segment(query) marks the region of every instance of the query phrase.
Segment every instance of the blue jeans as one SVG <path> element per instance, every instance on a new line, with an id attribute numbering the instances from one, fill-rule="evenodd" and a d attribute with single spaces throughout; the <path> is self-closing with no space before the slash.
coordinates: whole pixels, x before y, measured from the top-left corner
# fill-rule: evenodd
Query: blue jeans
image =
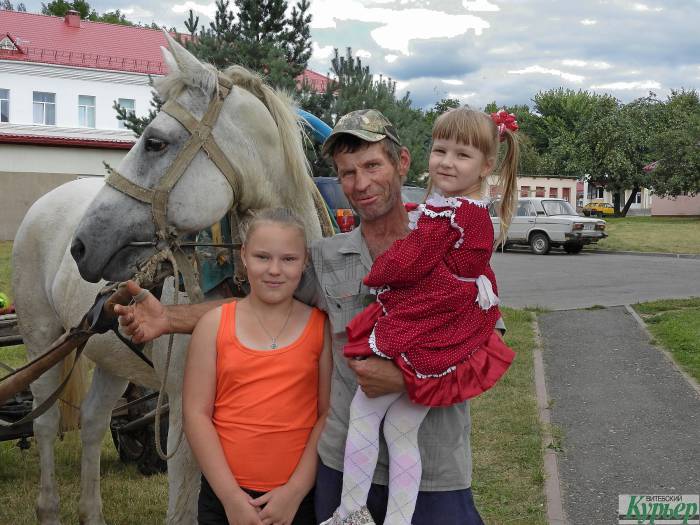
<path id="1" fill-rule="evenodd" d="M 418 495 L 416 506 L 412 521 L 412 525 L 484 525 L 482 520 L 474 504 L 471 489 L 434 492 L 421 491 Z M 319 523 L 329 518 L 340 504 L 343 473 L 329 468 L 319 462 L 315 492 L 315 506 L 317 519 Z M 388 487 L 372 483 L 368 498 L 367 506 L 376 524 L 382 524 L 386 513 L 388 494 Z"/>

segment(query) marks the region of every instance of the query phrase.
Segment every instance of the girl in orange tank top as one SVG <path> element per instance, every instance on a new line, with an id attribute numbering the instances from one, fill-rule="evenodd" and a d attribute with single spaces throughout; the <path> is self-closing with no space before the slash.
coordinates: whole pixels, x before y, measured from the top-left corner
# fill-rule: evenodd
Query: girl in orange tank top
<path id="1" fill-rule="evenodd" d="M 251 290 L 246 298 L 222 306 L 204 315 L 195 328 L 189 347 L 183 387 L 183 412 L 184 430 L 203 474 L 199 506 L 199 524 L 261 525 L 265 523 L 301 525 L 314 524 L 312 492 L 317 466 L 316 445 L 324 424 L 329 404 L 331 367 L 330 336 L 325 314 L 294 299 L 293 294 L 299 283 L 308 258 L 303 223 L 287 209 L 272 209 L 259 212 L 249 222 L 241 251 Z"/>

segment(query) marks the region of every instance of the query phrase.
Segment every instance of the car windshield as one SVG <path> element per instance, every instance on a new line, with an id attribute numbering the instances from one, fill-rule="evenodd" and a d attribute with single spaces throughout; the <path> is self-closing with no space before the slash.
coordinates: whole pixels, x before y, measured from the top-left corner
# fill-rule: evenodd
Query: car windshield
<path id="1" fill-rule="evenodd" d="M 545 211 L 546 215 L 550 216 L 563 215 L 577 215 L 577 213 L 570 203 L 566 201 L 562 200 L 542 200 L 542 205 Z"/>

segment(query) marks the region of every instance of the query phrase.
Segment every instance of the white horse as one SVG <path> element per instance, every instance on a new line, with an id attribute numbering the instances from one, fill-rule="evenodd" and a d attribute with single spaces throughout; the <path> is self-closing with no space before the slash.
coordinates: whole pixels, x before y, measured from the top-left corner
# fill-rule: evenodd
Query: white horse
<path id="1" fill-rule="evenodd" d="M 17 234 L 13 252 L 14 286 L 20 327 L 30 358 L 35 357 L 67 328 L 76 324 L 92 303 L 100 286 L 99 279 L 118 281 L 130 278 L 139 264 L 155 252 L 154 246 L 135 246 L 130 243 L 154 240 L 156 230 L 149 206 L 95 179 L 80 179 L 62 186 L 38 200 L 28 213 Z M 167 224 L 181 234 L 193 233 L 217 222 L 234 205 L 239 213 L 270 206 L 286 206 L 300 213 L 311 239 L 320 237 L 321 231 L 312 196 L 314 187 L 308 171 L 299 124 L 288 99 L 262 84 L 258 77 L 235 65 L 221 74 L 234 83 L 212 128 L 212 135 L 235 170 L 238 187 L 234 197 L 231 185 L 203 149 L 198 151 L 167 199 Z M 96 365 L 90 390 L 81 408 L 81 493 L 79 503 L 80 524 L 104 525 L 100 488 L 100 447 L 114 405 L 130 381 L 155 389 L 159 388 L 165 360 L 167 337 L 156 341 L 149 350 L 156 370 L 151 369 L 112 335 L 93 336 L 84 352 Z M 161 111 L 117 168 L 123 177 L 147 189 L 156 185 L 191 135 L 178 120 Z M 169 50 L 162 51 L 170 73 L 155 84 L 163 100 L 175 100 L 200 121 L 218 91 L 216 69 L 202 63 L 169 38 Z M 59 409 L 55 406 L 35 421 L 34 430 L 41 459 L 41 478 L 36 512 L 41 524 L 59 524 L 59 500 L 54 474 L 53 446 L 59 427 Z M 169 497 L 167 523 L 195 524 L 199 471 L 185 440 L 168 463 Z M 171 452 L 181 431 L 181 389 L 187 337 L 175 337 L 167 391 L 170 409 L 168 448 Z M 56 366 L 31 385 L 36 405 L 46 398 L 58 386 L 61 366 Z M 168 299 L 173 288 L 163 294 Z"/>

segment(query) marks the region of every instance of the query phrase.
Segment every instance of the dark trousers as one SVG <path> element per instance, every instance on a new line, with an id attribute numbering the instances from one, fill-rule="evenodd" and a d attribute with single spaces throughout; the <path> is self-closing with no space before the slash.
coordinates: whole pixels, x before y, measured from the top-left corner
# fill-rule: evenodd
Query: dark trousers
<path id="1" fill-rule="evenodd" d="M 228 521 L 226 515 L 223 505 L 210 486 L 204 476 L 201 477 L 201 487 L 198 502 L 198 525 L 228 525 Z M 314 510 L 314 492 L 313 488 L 301 503 L 293 520 L 292 525 L 316 525 L 316 520 Z M 254 498 L 261 496 L 265 493 L 263 492 L 254 491 L 243 488 L 243 490 Z"/>
<path id="2" fill-rule="evenodd" d="M 415 525 L 484 525 L 474 503 L 470 488 L 461 490 L 434 492 L 419 492 L 416 506 L 411 523 Z M 342 489 L 342 479 L 343 473 L 329 468 L 320 463 L 316 482 L 315 497 L 315 503 L 316 513 L 319 523 L 329 518 L 340 504 Z M 386 513 L 388 496 L 388 487 L 382 485 L 372 484 L 368 497 L 367 506 L 374 520 L 378 525 L 382 524 Z"/>

